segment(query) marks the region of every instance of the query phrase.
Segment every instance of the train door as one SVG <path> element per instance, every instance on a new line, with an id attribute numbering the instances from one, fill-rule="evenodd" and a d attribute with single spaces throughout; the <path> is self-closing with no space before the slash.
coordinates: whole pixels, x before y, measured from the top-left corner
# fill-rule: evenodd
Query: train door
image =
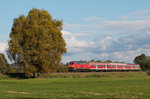
<path id="1" fill-rule="evenodd" d="M 105 69 L 107 72 L 107 65 L 105 65 Z"/>

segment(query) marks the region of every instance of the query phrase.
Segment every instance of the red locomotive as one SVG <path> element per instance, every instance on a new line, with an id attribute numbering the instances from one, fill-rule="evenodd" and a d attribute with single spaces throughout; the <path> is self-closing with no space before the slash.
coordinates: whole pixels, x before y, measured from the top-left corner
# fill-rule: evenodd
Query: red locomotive
<path id="1" fill-rule="evenodd" d="M 77 61 L 71 61 L 73 62 L 69 62 L 68 66 L 68 70 L 71 72 L 72 71 L 140 71 L 141 69 L 139 64 L 132 64 L 118 63 L 103 63 L 91 62 Z"/>

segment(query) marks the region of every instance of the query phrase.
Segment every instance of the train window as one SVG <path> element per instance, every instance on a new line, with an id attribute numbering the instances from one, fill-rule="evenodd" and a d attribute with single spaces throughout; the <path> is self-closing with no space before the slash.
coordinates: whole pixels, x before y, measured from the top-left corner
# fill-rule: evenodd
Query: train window
<path id="1" fill-rule="evenodd" d="M 131 67 L 136 68 L 138 66 L 133 66 Z"/>
<path id="2" fill-rule="evenodd" d="M 96 65 L 91 65 L 92 67 L 96 67 Z"/>
<path id="3" fill-rule="evenodd" d="M 68 64 L 72 65 L 75 63 L 71 62 Z"/>
<path id="4" fill-rule="evenodd" d="M 83 64 L 87 64 L 88 66 L 88 62 L 84 62 Z"/>
<path id="5" fill-rule="evenodd" d="M 82 64 L 82 62 L 75 62 L 78 64 Z"/>
<path id="6" fill-rule="evenodd" d="M 101 67 L 105 67 L 105 65 L 101 65 Z"/>
<path id="7" fill-rule="evenodd" d="M 111 67 L 111 65 L 107 65 L 107 67 Z"/>
<path id="8" fill-rule="evenodd" d="M 112 65 L 112 67 L 117 67 L 114 65 Z"/>
<path id="9" fill-rule="evenodd" d="M 98 65 L 98 67 L 104 67 L 104 65 Z"/>

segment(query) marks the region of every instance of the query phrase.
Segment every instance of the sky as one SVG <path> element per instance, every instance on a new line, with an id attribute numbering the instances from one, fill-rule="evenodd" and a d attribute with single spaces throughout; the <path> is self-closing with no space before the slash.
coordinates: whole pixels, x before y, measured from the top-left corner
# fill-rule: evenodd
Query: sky
<path id="1" fill-rule="evenodd" d="M 29 11 L 33 8 L 42 9 L 47 10 L 51 15 L 53 19 L 58 19 L 63 20 L 63 28 L 62 33 L 67 45 L 67 54 L 62 55 L 62 63 L 66 63 L 70 61 L 86 60 L 88 61 L 93 59 L 96 60 L 101 60 L 103 61 L 108 60 L 132 63 L 135 57 L 142 54 L 150 55 L 150 0 L 0 0 L 0 11 L 1 15 L 0 20 L 0 53 L 4 53 L 6 56 L 6 49 L 8 48 L 9 34 L 10 34 L 14 18 L 18 18 L 21 14 L 27 16 Z"/>

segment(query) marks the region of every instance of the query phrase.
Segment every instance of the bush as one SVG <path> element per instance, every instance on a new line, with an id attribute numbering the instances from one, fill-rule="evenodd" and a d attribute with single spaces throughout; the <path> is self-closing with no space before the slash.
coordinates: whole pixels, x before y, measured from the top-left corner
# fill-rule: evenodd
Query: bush
<path id="1" fill-rule="evenodd" d="M 58 72 L 68 72 L 68 67 L 66 66 L 60 66 L 57 71 Z"/>
<path id="2" fill-rule="evenodd" d="M 0 73 L 5 74 L 7 71 L 8 73 L 8 71 L 10 68 L 10 66 L 7 61 L 3 53 L 2 55 L 0 52 Z"/>
<path id="3" fill-rule="evenodd" d="M 150 70 L 148 70 L 147 73 L 147 75 L 150 75 Z"/>
<path id="4" fill-rule="evenodd" d="M 8 70 L 7 73 L 17 73 L 17 69 L 13 68 L 12 68 Z"/>

